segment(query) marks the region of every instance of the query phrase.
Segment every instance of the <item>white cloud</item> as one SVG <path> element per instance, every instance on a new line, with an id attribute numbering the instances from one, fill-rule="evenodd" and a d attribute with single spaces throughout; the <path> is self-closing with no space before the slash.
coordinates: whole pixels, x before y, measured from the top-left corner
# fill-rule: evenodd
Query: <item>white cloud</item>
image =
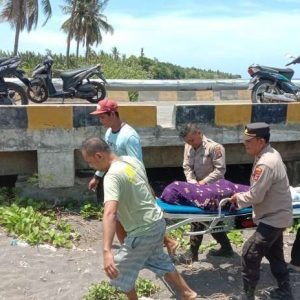
<path id="1" fill-rule="evenodd" d="M 144 48 L 145 55 L 151 58 L 155 57 L 162 61 L 170 62 L 184 66 L 192 66 L 241 74 L 247 78 L 247 67 L 252 63 L 259 63 L 283 68 L 287 61 L 285 53 L 300 54 L 297 39 L 300 20 L 298 14 L 289 13 L 262 13 L 255 16 L 227 17 L 209 17 L 195 18 L 187 15 L 187 11 L 180 12 L 166 15 L 138 18 L 122 14 L 111 14 L 107 17 L 115 29 L 114 35 L 104 35 L 103 42 L 96 50 L 110 51 L 115 45 L 121 53 L 139 55 L 141 48 Z M 28 34 L 23 32 L 20 39 L 20 50 L 33 50 L 42 52 L 46 49 L 51 49 L 55 52 L 65 53 L 66 45 L 66 35 L 59 29 L 49 29 L 45 26 Z M 13 37 L 5 41 L 13 46 Z M 300 71 L 295 74 L 300 78 Z M 75 44 L 71 50 L 75 52 Z"/>
<path id="2" fill-rule="evenodd" d="M 142 46 L 147 57 L 155 57 L 161 60 L 170 61 L 181 65 L 224 70 L 230 72 L 243 74 L 245 76 L 248 65 L 252 63 L 270 64 L 279 67 L 286 63 L 284 55 L 288 52 L 298 54 L 296 39 L 297 33 L 300 23 L 299 15 L 274 13 L 270 14 L 266 13 L 255 16 L 232 18 L 210 18 L 198 19 L 175 15 L 169 15 L 151 18 L 139 19 L 121 15 L 110 16 L 111 22 L 115 27 L 115 34 L 104 38 L 103 48 L 108 50 L 115 45 L 121 52 L 138 54 Z M 281 22 L 278 26 L 278 20 L 290 20 L 287 22 Z"/>

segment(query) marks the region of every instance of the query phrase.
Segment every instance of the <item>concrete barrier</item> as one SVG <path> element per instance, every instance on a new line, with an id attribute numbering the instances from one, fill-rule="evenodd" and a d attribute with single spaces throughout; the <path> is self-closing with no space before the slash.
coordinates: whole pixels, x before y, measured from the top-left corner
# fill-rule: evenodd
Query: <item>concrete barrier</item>
<path id="1" fill-rule="evenodd" d="M 145 165 L 149 168 L 182 166 L 183 142 L 178 136 L 178 130 L 185 124 L 191 122 L 199 123 L 206 135 L 225 145 L 227 164 L 239 164 L 252 163 L 253 159 L 246 154 L 243 148 L 243 129 L 245 124 L 258 121 L 264 121 L 270 124 L 272 130 L 271 141 L 281 153 L 288 165 L 289 172 L 294 179 L 299 181 L 300 165 L 300 103 L 286 104 L 240 104 L 233 104 L 191 105 L 185 104 L 175 105 L 174 110 L 172 127 L 163 127 L 157 123 L 157 107 L 153 105 L 142 105 L 120 104 L 120 113 L 123 120 L 136 128 L 141 137 Z M 87 165 L 83 162 L 78 150 L 83 140 L 93 136 L 103 136 L 105 131 L 95 116 L 89 114 L 95 109 L 95 105 L 62 105 L 52 106 L 43 105 L 35 106 L 31 105 L 26 107 L 16 106 L 1 106 L 0 113 L 0 162 L 2 175 L 9 175 L 38 172 L 39 176 L 39 186 L 44 188 L 61 187 L 72 187 L 74 183 L 75 169 L 86 169 Z M 170 105 L 170 114 L 174 106 Z"/>
<path id="2" fill-rule="evenodd" d="M 0 113 L 0 153 L 1 175 L 20 174 L 35 171 L 39 174 L 39 186 L 47 188 L 56 187 L 69 187 L 74 185 L 75 165 L 75 157 L 74 150 L 79 149 L 83 140 L 89 137 L 96 136 L 103 136 L 105 129 L 102 128 L 97 117 L 88 114 L 95 109 L 95 105 L 85 106 L 70 106 L 66 105 L 56 106 L 46 106 L 29 106 L 25 107 L 17 106 L 1 106 Z M 157 121 L 157 116 L 156 107 L 151 105 L 142 107 L 133 105 L 127 106 L 120 106 L 119 110 L 123 120 L 133 126 L 145 131 L 145 136 L 147 139 L 147 131 L 151 136 L 155 136 Z M 28 169 L 28 164 L 24 163 L 25 158 L 32 160 L 32 165 Z M 10 154 L 15 152 L 15 156 Z"/>
<path id="3" fill-rule="evenodd" d="M 243 141 L 242 137 L 243 128 L 246 124 L 254 122 L 265 122 L 271 125 L 272 133 L 271 141 L 277 142 L 300 141 L 300 103 L 290 103 L 288 104 L 223 104 L 201 105 L 176 105 L 173 114 L 173 120 L 175 120 L 175 126 L 178 131 L 186 124 L 191 122 L 200 124 L 204 131 L 208 131 L 219 142 L 225 144 L 234 143 Z"/>
<path id="4" fill-rule="evenodd" d="M 265 122 L 271 124 L 300 125 L 300 103 L 278 104 L 240 104 L 220 104 L 198 105 L 183 105 L 179 104 L 175 106 L 176 108 L 174 111 L 175 117 L 173 117 L 176 121 L 175 127 L 177 128 L 189 122 L 194 122 L 202 124 L 210 124 L 216 126 L 223 126 L 227 127 L 243 125 L 253 122 Z"/>

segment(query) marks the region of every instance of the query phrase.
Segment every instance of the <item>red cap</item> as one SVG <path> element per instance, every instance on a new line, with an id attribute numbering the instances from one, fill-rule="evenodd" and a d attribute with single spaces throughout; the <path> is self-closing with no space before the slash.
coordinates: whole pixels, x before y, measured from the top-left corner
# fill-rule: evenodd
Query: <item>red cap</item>
<path id="1" fill-rule="evenodd" d="M 105 99 L 98 102 L 96 110 L 90 113 L 90 114 L 94 115 L 98 115 L 104 113 L 112 112 L 116 112 L 118 109 L 118 103 L 113 100 L 109 99 Z"/>

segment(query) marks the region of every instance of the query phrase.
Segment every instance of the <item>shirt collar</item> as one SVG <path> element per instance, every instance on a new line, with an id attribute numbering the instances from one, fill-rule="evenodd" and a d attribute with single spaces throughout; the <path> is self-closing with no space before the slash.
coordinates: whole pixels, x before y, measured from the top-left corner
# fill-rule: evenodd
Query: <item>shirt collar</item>
<path id="1" fill-rule="evenodd" d="M 256 157 L 257 157 L 258 160 L 263 154 L 267 152 L 271 149 L 271 145 L 268 143 L 261 151 Z"/>

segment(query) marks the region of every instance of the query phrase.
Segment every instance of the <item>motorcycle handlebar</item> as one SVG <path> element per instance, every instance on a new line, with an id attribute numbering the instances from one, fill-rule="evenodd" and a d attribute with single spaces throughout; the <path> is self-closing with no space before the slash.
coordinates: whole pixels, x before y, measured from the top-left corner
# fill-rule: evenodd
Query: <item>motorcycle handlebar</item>
<path id="1" fill-rule="evenodd" d="M 299 56 L 287 64 L 285 65 L 288 66 L 292 64 L 295 64 L 300 63 L 300 56 Z"/>

